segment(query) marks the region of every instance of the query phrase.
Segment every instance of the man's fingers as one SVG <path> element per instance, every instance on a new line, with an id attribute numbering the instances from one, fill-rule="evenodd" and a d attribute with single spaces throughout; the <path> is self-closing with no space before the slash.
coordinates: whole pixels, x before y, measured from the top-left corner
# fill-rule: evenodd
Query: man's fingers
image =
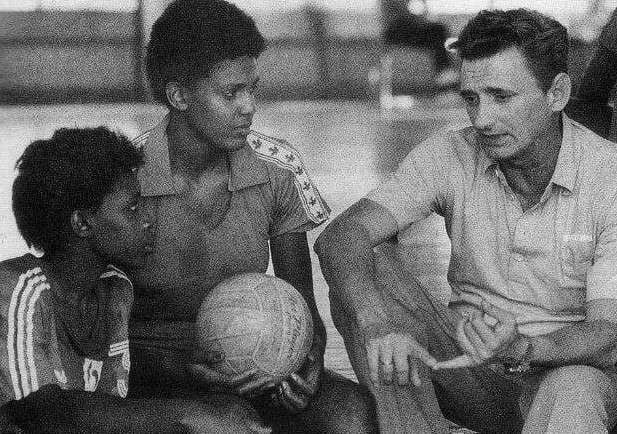
<path id="1" fill-rule="evenodd" d="M 488 360 L 492 356 L 492 352 L 488 348 L 475 329 L 472 322 L 468 321 L 464 326 L 465 334 L 467 338 L 473 347 L 476 353 L 482 361 Z"/>
<path id="2" fill-rule="evenodd" d="M 430 367 L 434 366 L 438 361 L 430 354 L 426 348 L 416 342 L 411 342 L 412 352 L 411 356 L 422 361 L 425 364 Z"/>
<path id="3" fill-rule="evenodd" d="M 386 385 L 392 383 L 392 379 L 394 368 L 394 366 L 392 360 L 385 359 L 380 361 L 381 371 L 383 381 Z"/>
<path id="4" fill-rule="evenodd" d="M 486 323 L 483 317 L 477 315 L 472 318 L 471 324 L 476 332 L 487 348 L 491 350 L 495 350 L 499 347 L 500 343 L 497 338 L 496 333 L 489 324 Z"/>
<path id="5" fill-rule="evenodd" d="M 411 363 L 411 380 L 414 386 L 419 387 L 420 387 L 422 382 L 419 373 L 420 366 L 419 368 L 417 360 L 412 360 Z"/>
<path id="6" fill-rule="evenodd" d="M 404 385 L 408 384 L 409 380 L 409 365 L 410 361 L 408 356 L 405 352 L 397 351 L 395 350 L 393 357 L 394 361 L 394 365 L 396 372 L 396 380 L 399 385 Z"/>
<path id="7" fill-rule="evenodd" d="M 377 342 L 374 340 L 370 340 L 367 345 L 367 356 L 370 374 L 371 380 L 376 385 L 379 381 L 379 348 Z"/>
<path id="8" fill-rule="evenodd" d="M 464 319 L 458 322 L 456 333 L 457 337 L 457 341 L 464 353 L 468 354 L 471 359 L 479 365 L 481 359 L 480 358 L 472 344 L 470 342 L 466 334 L 465 330 L 465 326 L 468 322 L 468 318 L 464 318 Z"/>
<path id="9" fill-rule="evenodd" d="M 439 362 L 434 366 L 433 370 L 448 369 L 455 369 L 471 367 L 476 366 L 476 364 L 473 360 L 469 355 L 465 354 L 446 361 Z"/>
<path id="10" fill-rule="evenodd" d="M 487 314 L 493 317 L 498 320 L 498 323 L 505 324 L 510 324 L 515 325 L 515 317 L 510 313 L 492 304 L 485 300 L 482 300 L 482 310 Z"/>

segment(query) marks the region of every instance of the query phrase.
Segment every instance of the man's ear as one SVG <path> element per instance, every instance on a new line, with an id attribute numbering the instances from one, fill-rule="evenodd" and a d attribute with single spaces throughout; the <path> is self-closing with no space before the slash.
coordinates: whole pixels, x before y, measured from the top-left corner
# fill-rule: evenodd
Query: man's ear
<path id="1" fill-rule="evenodd" d="M 188 107 L 186 88 L 178 83 L 179 82 L 167 82 L 165 89 L 166 93 L 166 97 L 170 105 L 176 109 L 180 111 L 185 111 Z"/>
<path id="2" fill-rule="evenodd" d="M 568 74 L 563 72 L 556 75 L 554 78 L 551 86 L 547 93 L 548 102 L 550 109 L 554 112 L 558 112 L 563 110 L 570 99 L 572 88 L 571 80 Z"/>
<path id="3" fill-rule="evenodd" d="M 83 238 L 88 237 L 91 233 L 91 227 L 88 220 L 88 211 L 82 210 L 74 210 L 71 214 L 71 226 L 74 233 L 79 237 Z"/>

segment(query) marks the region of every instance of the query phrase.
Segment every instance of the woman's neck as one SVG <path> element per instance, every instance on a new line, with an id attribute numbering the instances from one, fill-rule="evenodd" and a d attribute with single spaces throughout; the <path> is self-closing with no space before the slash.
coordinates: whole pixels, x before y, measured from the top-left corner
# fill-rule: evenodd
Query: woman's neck
<path id="1" fill-rule="evenodd" d="M 73 246 L 60 253 L 55 254 L 50 258 L 43 257 L 43 261 L 51 275 L 50 277 L 60 283 L 60 287 L 70 290 L 80 290 L 85 292 L 89 292 L 94 290 L 98 281 L 108 264 L 92 251 L 89 247 Z"/>
<path id="2" fill-rule="evenodd" d="M 170 165 L 172 172 L 190 176 L 192 178 L 196 178 L 203 173 L 218 167 L 222 161 L 225 161 L 226 156 L 226 152 L 217 148 L 208 140 L 199 136 L 194 129 L 187 121 L 185 116 L 179 112 L 172 111 L 170 115 L 170 119 L 167 131 L 169 150 Z"/>

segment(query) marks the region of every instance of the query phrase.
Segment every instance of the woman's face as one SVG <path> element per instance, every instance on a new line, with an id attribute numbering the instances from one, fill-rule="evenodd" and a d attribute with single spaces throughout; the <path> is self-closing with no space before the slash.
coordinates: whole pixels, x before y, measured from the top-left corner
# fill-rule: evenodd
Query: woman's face
<path id="1" fill-rule="evenodd" d="M 254 93 L 258 79 L 256 58 L 245 56 L 234 59 L 227 59 L 215 65 L 208 77 L 198 80 L 192 85 L 185 89 L 185 99 L 187 107 L 184 113 L 197 136 L 206 141 L 212 142 L 217 148 L 225 150 L 235 150 L 244 147 L 256 108 Z"/>
<path id="2" fill-rule="evenodd" d="M 128 268 L 141 268 L 145 263 L 146 258 L 152 251 L 152 247 L 148 225 L 145 221 L 139 207 L 140 190 L 138 180 L 134 174 L 127 174 L 119 179 L 113 191 L 105 196 L 100 206 L 91 213 L 89 220 L 91 231 L 91 246 L 97 253 L 109 263 Z"/>

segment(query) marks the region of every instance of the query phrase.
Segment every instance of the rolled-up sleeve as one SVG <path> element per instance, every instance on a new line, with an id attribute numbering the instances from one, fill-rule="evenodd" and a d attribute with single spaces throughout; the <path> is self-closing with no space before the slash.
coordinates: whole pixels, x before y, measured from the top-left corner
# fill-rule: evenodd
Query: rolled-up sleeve
<path id="1" fill-rule="evenodd" d="M 456 170 L 456 162 L 453 156 L 452 144 L 445 130 L 431 137 L 411 150 L 399 166 L 386 180 L 368 194 L 366 198 L 373 201 L 387 209 L 396 219 L 400 232 L 412 224 L 443 208 L 443 202 L 449 194 L 449 174 Z"/>

